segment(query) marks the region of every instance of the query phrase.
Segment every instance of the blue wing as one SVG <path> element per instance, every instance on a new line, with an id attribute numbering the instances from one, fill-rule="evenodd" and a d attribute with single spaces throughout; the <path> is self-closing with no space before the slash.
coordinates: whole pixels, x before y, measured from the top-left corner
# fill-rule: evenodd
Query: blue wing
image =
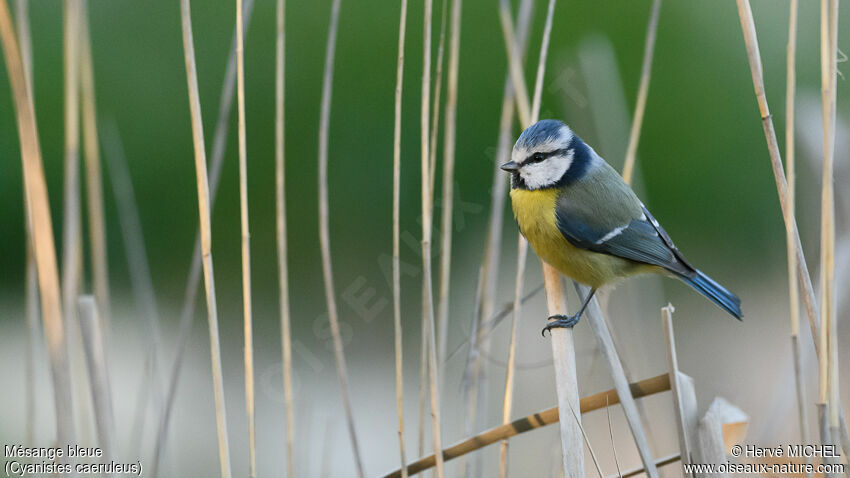
<path id="1" fill-rule="evenodd" d="M 558 204 L 556 212 L 557 225 L 561 233 L 573 246 L 638 262 L 662 267 L 679 275 L 690 277 L 695 274 L 695 270 L 685 259 L 675 246 L 669 236 L 642 204 L 642 214 L 613 227 L 597 217 L 588 217 L 582 205 L 570 206 L 575 202 L 563 201 Z"/>

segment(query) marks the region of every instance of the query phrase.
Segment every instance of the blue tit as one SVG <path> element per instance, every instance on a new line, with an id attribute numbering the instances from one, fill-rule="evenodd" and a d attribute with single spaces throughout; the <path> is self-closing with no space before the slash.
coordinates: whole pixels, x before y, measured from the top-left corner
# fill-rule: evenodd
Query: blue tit
<path id="1" fill-rule="evenodd" d="M 740 320 L 742 316 L 741 303 L 739 298 L 690 264 L 676 247 L 666 232 L 615 170 L 564 123 L 550 119 L 537 122 L 522 133 L 514 145 L 511 160 L 500 167 L 511 174 L 511 195 L 513 211 L 520 230 L 540 258 L 563 274 L 591 288 L 575 316 L 553 316 L 544 331 L 556 327 L 574 327 L 597 288 L 630 276 L 643 273 L 658 273 L 678 278 Z"/>

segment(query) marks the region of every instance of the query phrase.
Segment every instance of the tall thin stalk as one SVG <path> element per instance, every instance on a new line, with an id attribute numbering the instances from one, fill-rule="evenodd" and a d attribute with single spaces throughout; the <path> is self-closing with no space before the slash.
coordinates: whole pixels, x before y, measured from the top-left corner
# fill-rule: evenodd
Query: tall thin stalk
<path id="1" fill-rule="evenodd" d="M 429 114 L 431 71 L 431 48 L 433 5 L 433 0 L 424 0 L 423 69 L 421 103 L 421 163 L 422 249 L 423 271 L 422 312 L 423 328 L 427 334 L 428 368 L 432 421 L 432 435 L 434 450 L 441 450 L 440 402 L 435 323 L 433 306 L 431 249 L 433 199 L 430 182 L 429 127 Z M 442 458 L 437 458 L 437 477 L 443 478 L 443 467 Z"/>
<path id="2" fill-rule="evenodd" d="M 176 355 L 171 367 L 165 403 L 161 414 L 152 470 L 152 476 L 156 478 L 159 465 L 162 459 L 168 438 L 167 434 L 183 361 L 195 314 L 195 306 L 202 268 L 202 245 L 200 227 L 196 235 L 193 253 L 180 316 Z M 234 27 L 231 48 L 219 101 L 219 107 L 210 162 L 209 183 L 210 199 L 209 203 L 211 211 L 214 206 L 223 164 L 230 123 L 230 117 L 235 95 L 236 83 L 236 32 Z M 249 26 L 254 0 L 245 0 L 244 5 L 244 19 L 245 29 Z"/>
<path id="3" fill-rule="evenodd" d="M 789 193 L 775 132 L 765 93 L 761 57 L 749 0 L 736 0 L 756 96 L 759 108 L 783 216 L 786 226 L 792 228 L 792 232 L 798 272 L 798 284 L 803 293 L 803 300 L 809 319 L 815 350 L 820 362 L 825 359 L 827 350 L 823 350 L 820 341 L 822 326 L 807 264 L 803 253 L 798 229 L 795 218 L 790 207 Z M 847 429 L 843 412 L 839 406 L 839 427 L 842 431 Z"/>
<path id="4" fill-rule="evenodd" d="M 285 0 L 277 0 L 276 51 L 276 122 L 275 126 L 276 196 L 276 235 L 278 254 L 278 267 L 280 300 L 283 383 L 286 419 L 285 424 L 286 439 L 287 477 L 295 477 L 294 438 L 295 434 L 294 411 L 292 379 L 292 348 L 290 307 L 288 273 L 288 253 L 286 217 L 285 168 L 285 45 Z"/>
<path id="5" fill-rule="evenodd" d="M 791 344 L 801 443 L 809 443 L 809 428 L 807 414 L 807 403 L 802 363 L 802 353 L 799 341 L 799 316 L 800 308 L 796 256 L 794 252 L 793 228 L 786 226 L 786 239 L 789 294 L 789 308 L 791 327 Z M 798 0 L 790 0 L 788 36 L 786 63 L 786 123 L 785 140 L 786 178 L 788 185 L 790 215 L 795 217 L 796 166 L 795 157 L 795 107 L 796 85 L 796 63 Z M 804 457 L 806 463 L 811 463 L 811 457 Z M 812 478 L 812 473 L 808 471 L 807 476 Z"/>
<path id="6" fill-rule="evenodd" d="M 835 289 L 835 224 L 834 171 L 836 114 L 837 93 L 836 89 L 837 73 L 837 54 L 838 0 L 821 0 L 821 77 L 824 153 L 821 207 L 821 301 L 820 390 L 820 403 L 828 404 L 830 433 L 822 432 L 825 436 L 830 434 L 832 443 L 838 442 L 840 432 L 839 425 L 838 363 L 836 310 L 837 304 Z"/>
<path id="7" fill-rule="evenodd" d="M 56 441 L 60 444 L 74 444 L 74 430 L 72 396 L 68 353 L 62 313 L 56 254 L 48 198 L 32 96 L 15 34 L 7 1 L 1 0 L 0 5 L 0 36 L 17 119 L 26 200 L 32 221 L 31 241 L 36 261 L 44 330 L 47 344 L 54 394 L 54 401 L 57 425 Z"/>
<path id="8" fill-rule="evenodd" d="M 161 409 L 163 400 L 160 379 L 160 359 L 162 342 L 158 306 L 144 241 L 144 236 L 133 186 L 127 164 L 126 157 L 117 126 L 112 122 L 107 121 L 105 125 L 104 138 L 104 154 L 111 187 L 116 203 L 123 244 L 129 271 L 130 282 L 135 304 L 147 327 L 148 350 L 146 360 L 146 372 L 140 382 L 137 398 L 136 417 L 131 433 L 131 450 L 137 450 L 144 433 L 145 416 L 149 394 L 153 396 L 153 412 L 156 416 Z"/>
<path id="9" fill-rule="evenodd" d="M 472 434 L 477 426 L 476 421 L 479 415 L 478 404 L 479 400 L 486 404 L 487 384 L 482 384 L 486 377 L 482 355 L 489 351 L 490 341 L 483 332 L 491 325 L 485 323 L 493 317 L 494 304 L 499 277 L 505 200 L 507 193 L 507 182 L 499 166 L 508 159 L 512 145 L 512 128 L 515 116 L 515 93 L 509 69 L 504 82 L 497 150 L 493 166 L 493 182 L 485 252 L 483 256 L 476 304 L 477 312 L 473 317 L 473 326 L 465 373 L 466 380 L 465 389 L 467 404 L 467 412 L 465 430 L 467 434 Z M 516 43 L 516 49 L 521 57 L 525 55 L 534 1 L 522 0 L 518 6 L 517 19 L 517 32 L 511 36 Z M 473 475 L 472 463 L 464 464 L 467 476 Z M 500 2 L 499 8 L 511 7 Z M 507 16 L 512 15 L 508 9 Z"/>
<path id="10" fill-rule="evenodd" d="M 511 416 L 516 365 L 515 363 L 517 335 L 517 327 L 521 311 L 524 277 L 527 256 L 528 242 L 519 234 L 517 260 L 517 270 L 515 282 L 515 299 L 513 303 L 513 309 L 505 384 L 502 421 L 503 425 L 508 424 Z M 500 444 L 500 478 L 507 478 L 508 462 L 508 440 L 504 439 Z"/>
<path id="11" fill-rule="evenodd" d="M 113 401 L 109 378 L 103 333 L 102 322 L 97 316 L 97 310 L 95 298 L 85 295 L 78 299 L 80 325 L 89 376 L 90 387 L 98 435 L 99 443 L 103 450 L 106 460 L 111 460 L 115 458 L 115 427 L 113 411 Z"/>
<path id="12" fill-rule="evenodd" d="M 515 291 L 511 329 L 503 406 L 503 424 L 507 424 L 510 420 L 513 398 L 517 333 L 517 325 L 520 318 L 525 268 L 528 244 L 522 234 L 518 234 L 517 270 L 515 280 Z M 550 0 L 548 4 L 547 13 L 541 45 L 532 103 L 530 125 L 537 121 L 541 107 L 543 83 L 554 14 L 555 0 Z M 506 478 L 508 469 L 507 462 L 508 441 L 504 440 L 500 445 L 500 478 Z M 518 63 L 514 58 L 511 63 Z"/>
<path id="13" fill-rule="evenodd" d="M 225 405 L 218 324 L 218 318 L 211 247 L 211 227 L 209 189 L 200 101 L 199 96 L 189 0 L 181 0 L 181 9 L 182 31 L 194 146 L 194 154 L 198 195 L 203 265 L 210 340 L 210 346 L 219 451 L 221 474 L 222 478 L 229 478 L 231 474 Z"/>
<path id="14" fill-rule="evenodd" d="M 443 172 L 442 192 L 439 294 L 437 313 L 437 321 L 439 334 L 438 355 L 441 377 L 443 377 L 445 353 L 448 331 L 450 294 L 451 264 L 453 219 L 454 177 L 456 145 L 456 133 L 460 36 L 462 0 L 452 0 L 451 32 L 447 81 L 446 116 L 444 133 Z"/>
<path id="15" fill-rule="evenodd" d="M 430 134 L 430 170 L 429 174 L 431 187 L 431 195 L 434 195 L 435 180 L 437 144 L 440 120 L 440 110 L 442 86 L 445 43 L 447 20 L 448 0 L 442 0 L 441 5 L 441 21 L 434 75 L 434 89 L 431 112 L 432 112 Z M 441 344 L 444 334 L 440 330 L 438 342 L 438 347 L 441 358 L 445 350 Z"/>
<path id="16" fill-rule="evenodd" d="M 398 435 L 402 473 L 402 478 L 407 478 L 404 433 L 403 380 L 403 348 L 401 314 L 400 242 L 400 193 L 402 94 L 404 63 L 404 51 L 406 34 L 407 0 L 401 0 L 398 43 L 398 53 L 394 102 L 393 164 L 393 204 L 392 208 L 393 234 L 392 272 L 393 288 L 393 307 L 395 363 L 396 399 L 398 426 Z"/>
<path id="17" fill-rule="evenodd" d="M 551 337 L 555 364 L 556 386 L 560 413 L 564 416 L 569 416 L 567 412 L 573 413 L 579 404 L 575 358 L 575 352 L 572 329 L 555 329 Z M 561 421 L 561 438 L 564 472 L 565 476 L 578 477 L 584 476 L 583 436 L 579 416 L 574 421 L 566 420 Z M 516 52 L 512 38 L 513 32 L 509 14 L 505 13 L 506 7 L 500 9 L 503 31 L 505 35 L 511 74 L 518 98 L 524 97 L 526 101 L 518 101 L 518 108 L 521 122 L 525 125 L 530 125 L 537 120 L 531 116 L 527 105 L 527 95 L 522 74 L 521 61 Z M 559 272 L 550 265 L 543 262 L 544 287 L 546 291 L 548 312 L 550 316 L 566 314 L 568 309 L 563 281 Z M 539 68 L 545 68 L 546 51 L 541 49 Z M 544 47 L 549 42 L 544 41 Z"/>
<path id="18" fill-rule="evenodd" d="M 251 287 L 251 266 L 249 216 L 248 203 L 247 168 L 244 62 L 243 0 L 236 0 L 236 19 L 237 97 L 240 207 L 241 232 L 242 282 L 243 305 L 245 385 L 246 411 L 248 424 L 249 478 L 256 478 L 256 450 L 254 380 L 252 300 Z"/>
<path id="19" fill-rule="evenodd" d="M 513 84 L 514 92 L 518 114 L 523 125 L 530 125 L 531 109 L 529 105 L 528 90 L 526 84 L 522 66 L 522 55 L 519 53 L 518 44 L 514 39 L 515 31 L 512 18 L 510 12 L 510 0 L 500 0 L 499 5 L 499 14 L 508 60 L 508 64 L 511 80 Z"/>
<path id="20" fill-rule="evenodd" d="M 27 443 L 35 443 L 36 414 L 35 398 L 37 394 L 37 389 L 35 381 L 35 364 L 37 360 L 38 338 L 38 324 L 40 313 L 38 306 L 39 295 L 36 259 L 32 242 L 32 221 L 29 203 L 24 190 L 23 196 L 25 205 L 27 250 L 26 255 L 26 315 L 28 340 L 27 345 L 26 377 L 27 417 Z M 32 75 L 32 49 L 28 7 L 29 0 L 16 0 L 15 7 L 15 17 L 25 79 L 32 99 L 33 92 Z"/>
<path id="21" fill-rule="evenodd" d="M 80 0 L 64 0 L 64 7 L 64 128 L 64 171 L 63 194 L 62 267 L 62 307 L 68 324 L 77 324 L 76 301 L 80 290 L 82 245 L 81 240 L 81 226 L 79 161 L 80 117 L 79 92 L 79 76 Z M 67 326 L 65 329 L 66 337 L 70 345 L 73 327 Z"/>
<path id="22" fill-rule="evenodd" d="M 109 342 L 111 318 L 106 233 L 103 199 L 103 192 L 99 142 L 98 137 L 93 64 L 91 48 L 91 41 L 87 17 L 86 0 L 81 0 L 80 37 L 80 74 L 84 153 L 86 177 L 86 193 L 91 251 L 91 263 L 94 295 L 98 309 L 98 315 L 104 335 L 104 341 Z"/>
<path id="23" fill-rule="evenodd" d="M 328 194 L 328 151 L 329 129 L 335 51 L 341 0 L 333 0 L 326 52 L 321 104 L 319 132 L 318 171 L 319 207 L 319 233 L 325 293 L 334 347 L 334 351 L 344 410 L 355 460 L 357 475 L 362 478 L 364 474 L 350 400 L 346 365 L 336 303 L 332 272 L 330 245 Z"/>
<path id="24" fill-rule="evenodd" d="M 623 170 L 622 175 L 627 184 L 631 184 L 638 145 L 646 104 L 651 76 L 651 72 L 661 4 L 661 0 L 654 0 L 647 29 L 640 81 L 638 93 Z"/>

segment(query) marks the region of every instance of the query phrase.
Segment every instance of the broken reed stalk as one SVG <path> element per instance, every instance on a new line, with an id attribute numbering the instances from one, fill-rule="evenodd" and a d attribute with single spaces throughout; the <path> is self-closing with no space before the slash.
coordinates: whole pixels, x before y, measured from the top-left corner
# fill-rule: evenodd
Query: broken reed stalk
<path id="1" fill-rule="evenodd" d="M 345 415 L 355 461 L 357 476 L 362 478 L 364 474 L 350 400 L 347 369 L 339 323 L 333 280 L 330 246 L 328 191 L 328 147 L 332 89 L 333 83 L 334 60 L 341 0 L 333 0 L 326 50 L 320 113 L 318 162 L 319 216 L 319 234 L 324 285 L 328 314 L 333 341 L 336 365 Z"/>
<path id="2" fill-rule="evenodd" d="M 448 332 L 450 292 L 452 239 L 453 223 L 453 206 L 454 176 L 456 148 L 458 79 L 462 0 L 451 0 L 451 31 L 447 78 L 447 94 L 445 108 L 445 125 L 443 143 L 443 169 L 441 216 L 441 236 L 439 282 L 439 295 L 437 311 L 437 319 L 439 338 L 437 353 L 440 378 L 444 377 L 444 364 Z M 430 174 L 434 173 L 433 168 Z"/>
<path id="3" fill-rule="evenodd" d="M 430 180 L 431 195 L 434 196 L 435 180 L 437 144 L 440 120 L 440 111 L 442 84 L 445 43 L 447 20 L 448 0 L 442 0 L 441 5 L 441 21 L 434 77 L 434 91 L 431 110 L 432 115 L 431 119 L 430 138 L 430 170 L 429 174 Z M 443 340 L 443 334 L 441 330 L 438 342 L 438 349 L 442 355 L 445 349 L 441 349 L 440 340 Z"/>
<path id="4" fill-rule="evenodd" d="M 820 402 L 828 404 L 830 443 L 838 443 L 840 434 L 839 423 L 839 404 L 836 296 L 835 289 L 835 218 L 834 173 L 837 88 L 837 58 L 838 0 L 821 0 L 821 71 L 824 154 L 822 186 L 821 219 L 821 343 L 820 350 L 822 354 L 820 362 Z"/>
<path id="5" fill-rule="evenodd" d="M 635 443 L 647 474 L 650 478 L 657 478 L 658 474 L 646 434 L 644 430 L 636 404 L 629 392 L 628 381 L 621 361 L 597 299 L 593 297 L 586 310 L 587 319 L 593 331 L 607 364 L 616 388 Z M 586 297 L 590 292 L 590 288 L 574 283 L 575 289 L 579 297 Z"/>
<path id="6" fill-rule="evenodd" d="M 27 345 L 28 349 L 26 367 L 27 427 L 27 443 L 35 443 L 36 414 L 35 399 L 37 392 L 35 381 L 35 366 L 38 344 L 37 336 L 39 332 L 38 323 L 40 313 L 38 307 L 38 287 L 37 268 L 32 239 L 32 221 L 30 209 L 25 190 L 23 196 L 25 208 L 26 223 L 26 241 L 27 245 L 26 260 L 26 313 L 28 340 Z M 15 19 L 17 26 L 18 39 L 26 83 L 32 99 L 33 92 L 32 75 L 32 51 L 31 36 L 29 24 L 28 0 L 16 0 L 15 7 Z"/>
<path id="7" fill-rule="evenodd" d="M 103 323 L 98 316 L 98 310 L 94 296 L 84 295 L 78 298 L 79 322 L 89 376 L 92 400 L 99 441 L 104 453 L 104 462 L 108 462 L 115 458 L 115 427 L 113 409 L 113 403 L 105 350 Z"/>
<path id="8" fill-rule="evenodd" d="M 200 227 L 196 234 L 195 243 L 180 316 L 177 342 L 177 352 L 171 368 L 166 396 L 158 431 L 152 476 L 156 478 L 156 473 L 164 452 L 167 439 L 167 434 L 172 409 L 176 394 L 180 373 L 195 315 L 195 306 L 202 268 L 202 245 Z M 210 211 L 214 206 L 223 164 L 230 123 L 230 116 L 235 95 L 236 83 L 236 33 L 234 29 L 231 47 L 219 101 L 219 106 L 209 170 Z M 244 5 L 244 24 L 247 29 L 255 0 L 245 0 Z"/>
<path id="9" fill-rule="evenodd" d="M 559 422 L 559 407 L 553 407 L 516 420 L 508 424 L 496 427 L 464 440 L 443 450 L 442 455 L 445 461 L 460 457 L 494 443 L 548 425 Z M 670 390 L 669 374 L 663 374 L 630 384 L 630 389 L 634 398 L 641 398 Z M 610 389 L 581 399 L 578 410 L 583 414 L 620 403 L 615 389 Z M 436 457 L 432 454 L 408 465 L 407 470 L 411 476 L 433 467 Z M 396 470 L 384 476 L 387 478 L 397 478 L 401 476 L 401 470 Z"/>
<path id="10" fill-rule="evenodd" d="M 81 0 L 80 37 L 80 77 L 83 132 L 84 160 L 86 175 L 86 192 L 93 288 L 105 342 L 109 340 L 111 327 L 111 315 L 107 252 L 107 247 L 100 154 L 100 145 L 98 137 L 93 63 L 90 34 L 87 15 L 87 0 Z"/>
<path id="11" fill-rule="evenodd" d="M 393 310 L 395 361 L 396 401 L 398 425 L 398 436 L 400 455 L 400 462 L 403 469 L 402 478 L 407 478 L 404 433 L 403 380 L 403 349 L 401 311 L 400 245 L 400 209 L 401 141 L 402 99 L 407 10 L 408 0 L 401 0 L 398 41 L 398 51 L 396 77 L 396 84 L 394 92 L 393 166 L 392 222 L 393 248 L 392 256 Z"/>
<path id="12" fill-rule="evenodd" d="M 222 478 L 229 478 L 231 473 L 222 368 L 218 324 L 218 319 L 211 245 L 211 218 L 208 180 L 202 120 L 197 77 L 191 21 L 190 4 L 189 0 L 181 0 L 182 32 L 192 126 L 201 236 L 202 252 L 210 342 L 211 361 L 215 403 L 220 465 Z"/>
<path id="13" fill-rule="evenodd" d="M 527 256 L 528 242 L 519 234 L 518 243 L 517 264 L 513 308 L 506 374 L 502 421 L 503 424 L 509 424 L 512 408 L 514 384 L 517 333 L 517 326 L 521 312 L 524 276 Z M 507 477 L 508 440 L 504 439 L 500 444 L 500 478 Z"/>
<path id="14" fill-rule="evenodd" d="M 432 421 L 432 438 L 435 451 L 441 449 L 440 398 L 439 385 L 439 372 L 437 358 L 436 336 L 432 286 L 431 249 L 433 198 L 430 188 L 429 123 L 430 82 L 431 70 L 431 36 L 433 9 L 433 0 L 424 0 L 424 18 L 423 69 L 421 103 L 421 182 L 423 277 L 422 304 L 422 312 L 423 328 L 427 334 L 428 368 Z M 442 458 L 437 459 L 437 477 L 443 478 L 443 469 Z"/>
<path id="15" fill-rule="evenodd" d="M 275 159 L 276 197 L 276 240 L 278 256 L 278 268 L 281 323 L 282 373 L 285 407 L 286 476 L 291 478 L 295 476 L 294 451 L 295 432 L 292 375 L 292 342 L 288 271 L 288 251 L 286 217 L 285 168 L 285 39 L 285 0 L 277 0 L 276 20 L 276 68 L 275 91 Z"/>
<path id="16" fill-rule="evenodd" d="M 575 359 L 575 349 L 572 329 L 553 329 L 551 336 L 552 347 L 555 367 L 556 389 L 560 413 L 566 416 L 566 412 L 577 408 L 579 400 L 577 381 L 577 373 Z M 560 428 L 564 475 L 571 477 L 584 477 L 583 435 L 579 418 L 574 421 L 568 420 L 561 421 Z M 544 286 L 546 291 L 547 309 L 550 316 L 568 314 L 566 295 L 562 277 L 558 271 L 543 261 Z"/>
<path id="17" fill-rule="evenodd" d="M 245 383 L 246 411 L 248 424 L 249 478 L 256 477 L 255 389 L 254 382 L 253 333 L 250 237 L 248 199 L 245 101 L 243 7 L 243 0 L 236 0 L 236 26 L 237 92 L 239 178 L 241 233 L 242 287 L 244 347 L 243 352 L 245 371 Z"/>
<path id="18" fill-rule="evenodd" d="M 49 205 L 32 97 L 15 35 L 7 0 L 0 0 L 0 36 L 17 119 L 26 201 L 32 221 L 31 241 L 35 256 L 40 294 L 43 325 L 49 356 L 57 425 L 56 441 L 61 445 L 74 443 L 74 428 L 70 368 L 62 312 L 57 263 Z"/>
<path id="19" fill-rule="evenodd" d="M 661 4 L 661 0 L 653 0 L 652 8 L 648 22 L 638 95 L 631 127 L 625 160 L 622 173 L 623 178 L 627 184 L 631 184 L 632 180 L 637 151 L 648 94 L 651 77 L 654 52 Z"/>
<path id="20" fill-rule="evenodd" d="M 801 443 L 810 443 L 805 386 L 802 363 L 802 354 L 799 338 L 799 315 L 800 309 L 796 257 L 794 250 L 793 228 L 786 226 L 786 239 L 789 294 L 789 308 L 791 327 L 791 346 Z M 788 186 L 790 216 L 795 216 L 796 177 L 795 126 L 796 64 L 798 0 L 790 0 L 789 15 L 789 24 L 786 63 L 786 125 L 785 138 L 786 178 Z M 811 457 L 804 457 L 806 463 L 811 463 Z M 807 472 L 807 477 L 812 478 L 812 472 Z"/>
<path id="21" fill-rule="evenodd" d="M 805 257 L 803 253 L 796 220 L 789 205 L 789 194 L 772 118 L 769 109 L 765 93 L 761 59 L 756 32 L 749 0 L 736 0 L 756 96 L 758 103 L 782 212 L 786 227 L 791 227 L 793 237 L 798 273 L 798 284 L 802 291 L 803 300 L 809 320 L 815 349 L 819 362 L 825 359 L 826 350 L 822 351 L 820 341 L 822 325 Z M 840 430 L 847 430 L 843 411 L 839 403 L 838 409 Z"/>

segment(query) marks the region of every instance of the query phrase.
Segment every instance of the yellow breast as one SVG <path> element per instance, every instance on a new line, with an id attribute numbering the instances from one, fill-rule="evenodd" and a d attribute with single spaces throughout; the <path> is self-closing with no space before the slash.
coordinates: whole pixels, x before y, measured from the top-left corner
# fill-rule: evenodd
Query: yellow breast
<path id="1" fill-rule="evenodd" d="M 577 248 L 568 242 L 557 227 L 555 211 L 559 190 L 552 188 L 539 190 L 512 189 L 511 193 L 513 212 L 521 231 L 539 257 L 567 276 L 583 284 L 593 287 L 599 287 L 620 278 L 640 272 L 645 268 L 621 258 Z"/>

